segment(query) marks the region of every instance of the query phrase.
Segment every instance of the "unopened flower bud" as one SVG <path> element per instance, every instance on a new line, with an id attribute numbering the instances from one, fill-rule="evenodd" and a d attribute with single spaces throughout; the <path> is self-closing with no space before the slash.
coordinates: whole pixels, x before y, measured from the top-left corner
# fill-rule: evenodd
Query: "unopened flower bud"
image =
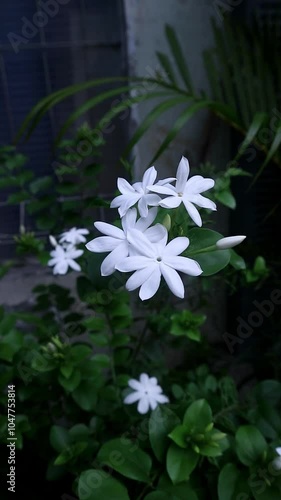
<path id="1" fill-rule="evenodd" d="M 166 231 L 169 231 L 171 227 L 171 218 L 169 214 L 167 214 L 164 218 L 162 222 L 163 226 L 168 230 Z"/>
<path id="2" fill-rule="evenodd" d="M 56 247 L 58 244 L 55 238 L 53 237 L 55 236 L 49 235 L 49 240 L 52 246 Z"/>
<path id="3" fill-rule="evenodd" d="M 239 235 L 235 236 L 227 237 L 221 239 L 216 242 L 216 247 L 219 249 L 227 249 L 232 248 L 238 245 L 243 242 L 246 237 L 245 235 Z"/>

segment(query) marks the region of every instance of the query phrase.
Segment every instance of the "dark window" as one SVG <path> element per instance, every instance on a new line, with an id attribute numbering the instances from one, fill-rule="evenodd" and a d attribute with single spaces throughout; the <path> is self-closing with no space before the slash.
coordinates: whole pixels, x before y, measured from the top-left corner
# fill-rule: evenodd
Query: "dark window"
<path id="1" fill-rule="evenodd" d="M 0 130 L 0 145 L 10 144 L 28 111 L 43 97 L 56 90 L 68 85 L 99 77 L 108 76 L 125 75 L 127 70 L 124 34 L 122 2 L 117 0 L 42 0 L 38 3 L 34 0 L 14 0 L 2 6 L 0 24 L 0 107 L 1 111 Z M 65 101 L 46 116 L 35 131 L 28 143 L 20 145 L 19 149 L 29 157 L 30 166 L 37 175 L 49 174 L 51 170 L 53 141 L 59 128 L 70 113 L 89 96 L 103 89 L 99 88 L 85 92 Z M 114 132 L 106 135 L 106 147 L 104 153 L 104 159 L 107 169 L 106 180 L 101 179 L 101 188 L 104 193 L 113 192 L 117 172 L 116 159 L 120 156 L 126 135 L 126 120 L 119 120 Z M 5 205 L 8 192 L 1 191 L 0 196 L 0 255 L 9 255 L 12 236 L 19 231 L 20 215 L 28 225 L 24 207 Z M 112 103 L 108 102 L 87 116 L 88 123 L 93 127 L 96 121 Z M 38 11 L 45 12 L 38 16 Z"/>

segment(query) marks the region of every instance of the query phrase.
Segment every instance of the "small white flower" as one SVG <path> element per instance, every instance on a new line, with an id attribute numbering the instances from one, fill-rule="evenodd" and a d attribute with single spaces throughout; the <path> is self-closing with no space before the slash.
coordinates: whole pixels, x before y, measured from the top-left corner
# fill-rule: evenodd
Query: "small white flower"
<path id="1" fill-rule="evenodd" d="M 199 175 L 196 175 L 188 179 L 190 169 L 188 160 L 183 156 L 177 169 L 176 182 L 175 186 L 172 185 L 162 186 L 157 185 L 153 186 L 148 185 L 148 189 L 156 193 L 163 194 L 168 196 L 158 203 L 160 206 L 166 208 L 176 208 L 182 203 L 184 204 L 187 211 L 192 220 L 199 226 L 202 226 L 202 222 L 200 214 L 194 204 L 200 207 L 212 210 L 216 210 L 216 206 L 214 202 L 200 194 L 208 190 L 214 186 L 215 182 L 213 179 L 203 177 Z"/>
<path id="2" fill-rule="evenodd" d="M 247 236 L 242 235 L 238 235 L 236 236 L 226 237 L 221 239 L 216 242 L 216 247 L 219 249 L 227 249 L 232 248 L 238 245 L 244 241 L 246 237 Z"/>
<path id="3" fill-rule="evenodd" d="M 69 243 L 73 245 L 76 245 L 81 243 L 85 243 L 86 241 L 85 235 L 89 235 L 89 231 L 86 229 L 78 229 L 74 227 L 69 230 L 64 232 L 63 232 L 60 238 L 60 243 L 65 243 L 63 242 Z"/>
<path id="4" fill-rule="evenodd" d="M 134 389 L 134 392 L 125 397 L 124 402 L 126 404 L 132 404 L 138 401 L 137 411 L 141 414 L 146 414 L 150 409 L 154 410 L 159 404 L 169 403 L 169 399 L 163 394 L 162 395 L 163 390 L 158 384 L 157 378 L 153 377 L 150 378 L 148 375 L 143 373 L 140 377 L 139 381 L 135 379 L 131 379 L 127 382 L 130 388 Z"/>
<path id="5" fill-rule="evenodd" d="M 51 258 L 48 263 L 48 266 L 54 266 L 53 273 L 55 274 L 59 274 L 63 275 L 67 273 L 69 267 L 76 271 L 81 271 L 81 266 L 74 260 L 81 256 L 84 252 L 75 248 L 74 246 L 68 245 L 65 249 L 62 245 L 57 245 L 55 249 L 50 252 Z"/>
<path id="6" fill-rule="evenodd" d="M 94 225 L 99 231 L 105 235 L 94 239 L 87 243 L 86 247 L 89 251 L 99 253 L 110 252 L 101 265 L 101 272 L 102 276 L 107 276 L 113 273 L 116 265 L 129 255 L 130 251 L 130 246 L 127 238 L 129 233 L 133 228 L 146 234 L 150 241 L 156 241 L 163 236 L 163 230 L 161 225 L 157 223 L 154 227 L 149 227 L 155 220 L 157 213 L 157 208 L 153 208 L 148 211 L 147 217 L 137 219 L 137 210 L 134 208 L 128 210 L 125 216 L 121 220 L 123 230 L 111 224 L 100 222 L 96 222 Z"/>
<path id="7" fill-rule="evenodd" d="M 146 300 L 152 297 L 158 290 L 162 275 L 170 289 L 177 297 L 184 298 L 184 285 L 177 271 L 193 276 L 198 276 L 203 272 L 200 266 L 195 260 L 178 255 L 189 246 L 189 239 L 185 237 L 178 237 L 174 239 L 167 244 L 168 233 L 166 229 L 162 226 L 164 236 L 155 243 L 149 241 L 146 235 L 136 230 L 131 230 L 128 235 L 128 241 L 135 249 L 135 255 L 127 257 L 116 265 L 116 269 L 122 272 L 130 272 L 135 271 L 126 284 L 126 288 L 130 291 L 140 287 L 139 296 L 142 300 Z"/>
<path id="8" fill-rule="evenodd" d="M 277 457 L 273 460 L 273 464 L 276 470 L 281 470 L 281 447 L 277 447 L 276 449 L 275 447 L 275 450 L 279 456 Z"/>
<path id="9" fill-rule="evenodd" d="M 161 199 L 158 195 L 149 192 L 148 185 L 154 185 L 157 175 L 156 169 L 153 166 L 146 170 L 143 176 L 142 182 L 137 182 L 131 185 L 123 178 L 118 178 L 117 184 L 119 190 L 122 194 L 113 199 L 111 203 L 111 208 L 115 208 L 119 207 L 118 210 L 121 217 L 125 215 L 129 208 L 138 203 L 138 207 L 141 217 L 146 217 L 148 213 L 148 206 L 158 206 L 159 202 Z M 158 186 L 164 185 L 174 180 L 174 178 L 167 178 L 157 183 Z"/>

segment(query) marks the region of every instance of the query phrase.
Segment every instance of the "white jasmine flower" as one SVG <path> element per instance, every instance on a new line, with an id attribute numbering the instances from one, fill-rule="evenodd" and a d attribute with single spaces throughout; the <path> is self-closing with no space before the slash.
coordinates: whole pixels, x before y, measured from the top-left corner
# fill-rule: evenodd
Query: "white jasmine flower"
<path id="1" fill-rule="evenodd" d="M 246 237 L 245 235 L 239 235 L 235 236 L 227 237 L 221 239 L 216 242 L 216 247 L 219 249 L 227 249 L 232 248 L 238 245 L 244 241 Z"/>
<path id="2" fill-rule="evenodd" d="M 117 184 L 119 190 L 122 194 L 113 199 L 111 203 L 111 208 L 115 208 L 119 207 L 118 210 L 121 217 L 124 216 L 129 208 L 138 203 L 138 207 L 141 217 L 146 217 L 148 213 L 148 206 L 158 206 L 159 202 L 161 199 L 158 195 L 149 192 L 148 185 L 154 185 L 157 175 L 156 169 L 153 166 L 146 170 L 143 176 L 142 182 L 137 182 L 131 185 L 123 178 L 118 178 Z M 168 178 L 158 182 L 156 185 L 160 186 L 168 183 L 174 180 L 174 178 Z"/>
<path id="3" fill-rule="evenodd" d="M 273 464 L 276 470 L 281 470 L 281 447 L 277 447 L 276 449 L 275 447 L 275 450 L 279 456 L 277 457 L 273 460 Z"/>
<path id="4" fill-rule="evenodd" d="M 167 244 L 168 232 L 162 225 L 164 232 L 164 236 L 155 243 L 151 242 L 144 233 L 132 229 L 128 235 L 128 241 L 135 249 L 137 255 L 127 257 L 116 265 L 116 269 L 122 272 L 130 272 L 135 271 L 133 275 L 129 278 L 126 284 L 126 288 L 130 291 L 140 287 L 139 296 L 142 301 L 151 298 L 158 290 L 162 275 L 170 289 L 177 297 L 184 298 L 184 285 L 177 271 L 193 276 L 198 276 L 203 272 L 200 266 L 195 260 L 178 255 L 189 246 L 189 239 L 185 237 L 178 237 L 174 239 Z"/>
<path id="5" fill-rule="evenodd" d="M 216 210 L 216 206 L 214 202 L 203 196 L 200 193 L 207 191 L 214 186 L 215 182 L 213 179 L 203 177 L 199 175 L 195 175 L 188 180 L 190 169 L 188 160 L 184 157 L 182 157 L 177 170 L 176 181 L 176 185 L 161 186 L 157 185 L 153 186 L 148 186 L 148 189 L 156 193 L 163 194 L 168 196 L 158 203 L 160 206 L 166 208 L 176 208 L 182 203 L 184 204 L 187 211 L 194 223 L 201 227 L 202 223 L 201 217 L 197 209 L 194 205 L 212 210 Z"/>
<path id="6" fill-rule="evenodd" d="M 163 390 L 158 384 L 157 378 L 153 377 L 150 378 L 148 375 L 143 373 L 140 377 L 139 381 L 135 379 L 130 379 L 128 382 L 129 387 L 135 390 L 124 399 L 124 404 L 132 404 L 138 401 L 137 411 L 141 414 L 148 413 L 149 409 L 153 410 L 160 404 L 168 403 L 169 399 L 163 394 L 162 395 Z"/>
<path id="7" fill-rule="evenodd" d="M 81 243 L 85 243 L 86 241 L 85 235 L 89 235 L 89 231 L 86 229 L 78 229 L 74 227 L 69 230 L 64 232 L 63 232 L 60 238 L 60 243 L 65 243 L 63 242 L 69 243 L 73 245 L 76 245 Z"/>
<path id="8" fill-rule="evenodd" d="M 53 273 L 63 275 L 67 273 L 69 267 L 76 271 L 81 271 L 81 267 L 75 260 L 83 254 L 83 250 L 78 250 L 74 246 L 68 245 L 65 249 L 62 245 L 57 245 L 54 250 L 50 252 L 52 259 L 49 259 L 48 266 L 54 266 Z"/>
<path id="9" fill-rule="evenodd" d="M 105 235 L 94 239 L 87 243 L 86 247 L 89 251 L 99 253 L 110 252 L 101 265 L 101 273 L 104 277 L 114 273 L 116 265 L 130 254 L 130 246 L 127 238 L 130 231 L 134 229 L 145 233 L 150 241 L 156 241 L 163 236 L 164 231 L 161 225 L 157 223 L 154 227 L 149 227 L 155 220 L 157 213 L 157 208 L 153 208 L 148 211 L 147 217 L 137 219 L 137 210 L 134 208 L 128 210 L 125 216 L 121 219 L 122 229 L 110 224 L 102 222 L 95 222 L 95 226 L 99 231 Z M 134 253 L 134 249 L 132 249 L 132 253 Z"/>

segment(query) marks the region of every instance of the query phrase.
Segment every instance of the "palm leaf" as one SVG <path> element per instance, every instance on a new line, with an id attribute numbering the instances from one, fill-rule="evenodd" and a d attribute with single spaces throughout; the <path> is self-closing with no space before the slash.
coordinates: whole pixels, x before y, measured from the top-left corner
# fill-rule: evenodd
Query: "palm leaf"
<path id="1" fill-rule="evenodd" d="M 161 52 L 158 52 L 157 50 L 156 54 L 161 65 L 164 71 L 166 76 L 171 83 L 172 84 L 176 86 L 177 86 L 177 82 L 176 77 L 174 72 L 170 61 L 167 55 Z"/>
<path id="2" fill-rule="evenodd" d="M 194 90 L 190 74 L 184 58 L 182 50 L 177 38 L 175 32 L 171 26 L 167 25 L 165 30 L 168 42 L 176 64 L 179 72 L 185 84 L 188 91 L 192 94 L 194 94 Z"/>
<path id="3" fill-rule="evenodd" d="M 248 130 L 245 138 L 241 145 L 240 144 L 239 150 L 235 158 L 235 160 L 236 160 L 241 157 L 246 150 L 250 144 L 252 144 L 257 135 L 259 131 L 266 121 L 267 121 L 268 117 L 267 113 L 257 113 L 254 117 L 252 122 Z"/>

